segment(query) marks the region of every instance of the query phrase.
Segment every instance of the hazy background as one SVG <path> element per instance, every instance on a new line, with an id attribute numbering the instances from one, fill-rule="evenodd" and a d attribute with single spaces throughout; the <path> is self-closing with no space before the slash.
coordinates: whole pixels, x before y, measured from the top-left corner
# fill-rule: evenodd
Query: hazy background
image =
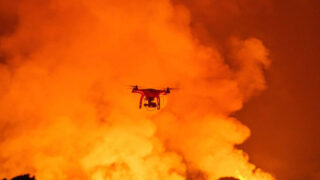
<path id="1" fill-rule="evenodd" d="M 319 34 L 320 30 L 320 2 L 316 0 L 306 1 L 299 0 L 287 1 L 279 0 L 281 1 L 272 1 L 273 5 L 273 11 L 272 16 L 258 17 L 252 19 L 252 32 L 264 41 L 270 50 L 273 62 L 271 68 L 266 73 L 269 88 L 260 96 L 249 101 L 245 106 L 237 115 L 242 121 L 250 127 L 252 131 L 252 135 L 243 147 L 251 154 L 251 160 L 264 169 L 274 172 L 279 180 L 296 180 L 307 179 L 320 180 L 320 146 L 319 142 L 320 134 L 319 129 L 320 125 L 319 112 L 320 108 L 319 104 L 320 78 L 319 70 L 320 66 L 320 38 Z"/>
<path id="2" fill-rule="evenodd" d="M 245 37 L 249 35 L 256 37 L 262 40 L 270 51 L 270 57 L 272 61 L 272 65 L 266 73 L 268 89 L 245 104 L 244 108 L 234 115 L 251 129 L 252 135 L 242 146 L 250 155 L 252 162 L 263 169 L 274 173 L 279 180 L 298 180 L 307 179 L 320 180 L 320 147 L 319 140 L 320 136 L 319 129 L 320 123 L 319 119 L 320 61 L 320 35 L 320 2 L 316 0 L 294 0 L 290 1 L 280 0 L 265 1 L 261 0 L 255 1 L 243 1 L 213 2 L 205 1 L 196 5 L 189 1 L 188 3 L 192 10 L 192 15 L 195 21 L 202 21 L 202 23 L 195 23 L 195 33 L 202 37 L 202 41 L 220 45 L 232 34 Z M 214 36 L 222 39 L 209 40 Z M 205 28 L 209 29 L 203 33 Z"/>

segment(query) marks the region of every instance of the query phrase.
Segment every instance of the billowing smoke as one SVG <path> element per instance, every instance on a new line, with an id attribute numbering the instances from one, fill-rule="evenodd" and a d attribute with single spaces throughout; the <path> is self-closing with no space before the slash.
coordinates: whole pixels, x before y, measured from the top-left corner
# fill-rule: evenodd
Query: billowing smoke
<path id="1" fill-rule="evenodd" d="M 269 66 L 268 51 L 260 40 L 250 37 L 246 39 L 230 38 L 227 58 L 215 47 L 203 44 L 193 34 L 190 26 L 191 18 L 188 8 L 180 4 L 174 4 L 168 0 L 120 0 L 116 1 L 106 0 L 79 1 L 73 0 L 26 0 L 16 1 L 2 0 L 0 6 L 5 30 L 1 31 L 0 52 L 1 56 L 0 73 L 0 175 L 4 177 L 12 177 L 20 174 L 31 173 L 41 180 L 68 179 L 117 180 L 121 179 L 144 180 L 156 179 L 177 180 L 213 180 L 223 177 L 232 177 L 242 180 L 273 180 L 272 176 L 257 168 L 249 162 L 248 155 L 234 146 L 243 143 L 250 135 L 251 130 L 229 115 L 241 108 L 246 99 L 265 88 L 263 69 Z M 162 110 L 153 112 L 138 109 L 138 97 L 125 87 L 131 83 L 149 87 L 162 88 L 169 86 L 180 88 L 166 98 L 166 103 Z"/>

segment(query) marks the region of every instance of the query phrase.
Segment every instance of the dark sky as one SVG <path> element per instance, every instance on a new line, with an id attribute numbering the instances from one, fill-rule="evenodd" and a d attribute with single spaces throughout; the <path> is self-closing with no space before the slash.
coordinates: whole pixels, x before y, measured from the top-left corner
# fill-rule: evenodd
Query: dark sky
<path id="1" fill-rule="evenodd" d="M 320 75 L 319 71 L 320 65 L 320 0 L 274 0 L 270 1 L 260 0 L 249 0 L 239 1 L 235 0 L 225 1 L 204 1 L 184 1 L 190 9 L 194 27 L 194 34 L 198 35 L 204 43 L 211 43 L 223 49 L 223 44 L 231 36 L 237 36 L 241 38 L 256 37 L 262 40 L 270 52 L 270 57 L 272 64 L 266 72 L 268 89 L 257 96 L 249 100 L 241 111 L 234 115 L 251 129 L 252 135 L 245 144 L 240 147 L 250 154 L 251 161 L 259 167 L 274 174 L 280 180 L 320 180 L 320 107 Z"/>
<path id="2" fill-rule="evenodd" d="M 271 67 L 266 73 L 269 88 L 260 96 L 255 98 L 247 103 L 242 111 L 237 114 L 240 119 L 252 129 L 252 137 L 243 145 L 244 149 L 251 154 L 251 158 L 258 166 L 275 173 L 279 180 L 298 180 L 305 179 L 320 180 L 320 146 L 319 142 L 320 134 L 319 130 L 320 126 L 319 106 L 320 76 L 319 70 L 320 66 L 320 38 L 319 34 L 320 30 L 320 10 L 319 1 L 303 1 L 296 0 L 292 1 L 273 1 L 274 16 L 266 19 L 265 24 L 261 26 L 260 32 L 256 32 L 266 44 L 270 50 L 271 58 L 273 62 Z"/>

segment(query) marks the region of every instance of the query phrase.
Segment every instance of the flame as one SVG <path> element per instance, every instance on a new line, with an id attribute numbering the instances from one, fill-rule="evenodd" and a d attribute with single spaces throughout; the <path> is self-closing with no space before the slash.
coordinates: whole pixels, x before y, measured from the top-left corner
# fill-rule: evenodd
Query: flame
<path id="1" fill-rule="evenodd" d="M 175 5 L 169 0 L 148 0 L 136 1 L 130 0 L 110 1 L 94 0 L 90 1 L 58 0 L 45 1 L 37 0 L 23 0 L 18 2 L 12 1 L 3 1 L 3 7 L 10 8 L 9 12 L 0 10 L 6 14 L 17 18 L 17 22 L 12 24 L 14 31 L 2 36 L 0 49 L 4 56 L 0 69 L 0 126 L 1 130 L 0 157 L 0 176 L 11 177 L 19 174 L 32 173 L 40 180 L 67 179 L 115 180 L 122 179 L 144 180 L 155 179 L 177 180 L 216 179 L 223 177 L 233 177 L 243 180 L 272 180 L 275 178 L 252 165 L 247 154 L 234 146 L 243 143 L 250 135 L 250 130 L 229 114 L 241 108 L 246 99 L 265 88 L 263 69 L 269 66 L 268 51 L 261 41 L 255 38 L 241 39 L 231 37 L 228 62 L 219 50 L 212 46 L 201 44 L 192 33 L 190 26 L 190 14 L 187 8 L 181 5 Z M 149 112 L 138 109 L 138 97 L 130 93 L 126 87 L 129 83 L 163 88 L 169 86 L 180 87 L 167 98 L 165 108 L 156 112 Z"/>

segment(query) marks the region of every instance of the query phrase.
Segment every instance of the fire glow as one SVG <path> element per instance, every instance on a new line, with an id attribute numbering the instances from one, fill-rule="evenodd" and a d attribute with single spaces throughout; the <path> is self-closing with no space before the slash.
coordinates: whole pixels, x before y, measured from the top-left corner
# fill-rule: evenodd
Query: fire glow
<path id="1" fill-rule="evenodd" d="M 11 177 L 21 174 L 30 173 L 40 180 L 66 179 L 119 180 L 155 180 L 159 179 L 174 180 L 214 180 L 224 177 L 233 177 L 243 180 L 273 180 L 274 178 L 248 162 L 248 155 L 233 146 L 243 143 L 250 136 L 250 130 L 229 114 L 241 109 L 243 102 L 251 96 L 265 88 L 263 69 L 269 66 L 268 51 L 259 39 L 249 37 L 245 39 L 231 38 L 229 64 L 217 49 L 202 44 L 193 36 L 190 26 L 190 15 L 186 7 L 172 4 L 169 0 L 148 0 L 136 1 L 130 0 L 110 1 L 94 0 L 90 1 L 58 0 L 45 1 L 39 0 L 23 0 L 18 2 L 10 1 L 5 2 L 8 14 L 14 14 L 18 19 L 14 32 L 1 38 L 0 50 L 6 59 L 0 64 L 0 125 L 1 131 L 0 176 Z M 125 86 L 132 83 L 157 87 L 176 86 L 181 89 L 170 96 L 162 110 L 151 113 L 137 108 L 138 97 L 133 95 Z"/>

